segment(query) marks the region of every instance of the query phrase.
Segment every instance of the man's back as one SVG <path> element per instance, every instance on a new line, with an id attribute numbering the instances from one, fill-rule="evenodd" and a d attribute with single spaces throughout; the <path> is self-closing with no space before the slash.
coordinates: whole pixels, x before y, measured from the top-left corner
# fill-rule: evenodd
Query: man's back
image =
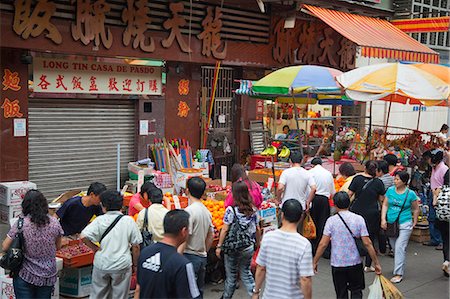
<path id="1" fill-rule="evenodd" d="M 285 232 L 280 229 L 266 234 L 265 233 L 257 259 L 257 264 L 266 268 L 266 282 L 263 297 L 267 299 L 272 298 L 303 298 L 299 282 L 301 277 L 306 277 L 314 275 L 312 260 L 312 251 L 310 242 L 298 233 Z"/>
<path id="2" fill-rule="evenodd" d="M 316 186 L 316 195 L 320 195 L 328 197 L 333 193 L 334 193 L 334 182 L 332 174 L 327 170 L 320 165 L 318 165 L 308 171 L 313 175 Z"/>
<path id="3" fill-rule="evenodd" d="M 283 202 L 289 199 L 295 199 L 299 200 L 304 209 L 307 198 L 308 185 L 310 187 L 315 184 L 313 176 L 307 171 L 301 167 L 291 167 L 291 168 L 284 170 L 280 177 L 279 183 L 284 185 L 285 187 L 283 198 L 282 202 Z"/>
<path id="4" fill-rule="evenodd" d="M 163 224 L 163 220 L 168 211 L 162 204 L 154 203 L 147 209 L 149 210 L 144 209 L 140 211 L 136 222 L 140 230 L 142 230 L 144 222 L 146 211 L 148 214 L 148 229 L 153 235 L 153 241 L 160 242 L 163 238 L 164 231 Z"/>
<path id="5" fill-rule="evenodd" d="M 185 253 L 197 255 L 207 257 L 206 248 L 206 240 L 208 233 L 212 228 L 212 216 L 204 205 L 200 202 L 194 202 L 184 210 L 190 214 L 189 223 L 189 237 L 186 246 Z"/>
<path id="6" fill-rule="evenodd" d="M 138 264 L 137 280 L 140 287 L 140 298 L 194 298 L 200 295 L 196 284 L 195 275 L 192 264 L 183 256 L 178 253 L 175 247 L 162 243 L 157 243 L 145 248 L 141 253 Z"/>

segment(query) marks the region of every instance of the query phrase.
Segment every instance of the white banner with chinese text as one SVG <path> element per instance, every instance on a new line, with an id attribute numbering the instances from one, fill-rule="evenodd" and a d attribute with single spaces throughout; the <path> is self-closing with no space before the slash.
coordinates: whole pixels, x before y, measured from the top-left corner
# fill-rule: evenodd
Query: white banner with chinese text
<path id="1" fill-rule="evenodd" d="M 35 57 L 33 60 L 33 92 L 59 93 L 112 94 L 122 95 L 126 94 L 135 95 L 161 95 L 162 91 L 162 81 L 161 68 L 157 67 L 138 65 L 116 64 L 92 61 L 70 60 Z"/>

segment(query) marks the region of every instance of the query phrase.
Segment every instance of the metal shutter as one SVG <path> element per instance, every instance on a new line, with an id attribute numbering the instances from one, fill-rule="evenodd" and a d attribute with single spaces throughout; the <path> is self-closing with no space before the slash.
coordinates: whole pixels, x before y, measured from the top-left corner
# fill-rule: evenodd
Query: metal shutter
<path id="1" fill-rule="evenodd" d="M 134 160 L 135 122 L 135 106 L 133 101 L 125 100 L 39 99 L 30 99 L 29 106 L 29 179 L 36 184 L 49 200 L 68 190 L 75 189 L 86 190 L 91 182 L 98 181 L 103 183 L 110 188 L 116 188 L 116 178 L 117 144 L 121 143 L 121 184 L 128 178 L 127 163 Z"/>

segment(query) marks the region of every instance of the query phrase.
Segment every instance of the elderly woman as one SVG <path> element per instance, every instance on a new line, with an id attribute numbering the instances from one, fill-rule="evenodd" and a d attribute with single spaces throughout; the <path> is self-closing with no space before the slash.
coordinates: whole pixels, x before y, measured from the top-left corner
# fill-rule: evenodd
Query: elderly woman
<path id="1" fill-rule="evenodd" d="M 394 276 L 390 281 L 394 283 L 400 283 L 403 279 L 406 254 L 406 249 L 413 229 L 417 223 L 419 212 L 418 198 L 415 192 L 410 190 L 407 186 L 410 176 L 406 171 L 401 171 L 396 173 L 394 180 L 394 185 L 387 190 L 385 199 L 382 207 L 381 224 L 381 228 L 385 230 L 387 229 L 387 224 L 398 221 L 399 225 L 399 235 L 395 238 L 390 238 L 390 242 L 394 247 Z"/>
<path id="2" fill-rule="evenodd" d="M 19 272 L 13 279 L 13 284 L 15 295 L 17 299 L 40 298 L 46 298 L 50 299 L 52 291 L 57 279 L 57 272 L 55 256 L 57 251 L 61 246 L 61 238 L 64 232 L 58 220 L 54 217 L 48 216 L 48 205 L 47 200 L 42 193 L 37 190 L 30 190 L 25 195 L 22 205 L 24 223 L 22 229 L 25 245 L 24 258 L 23 263 Z M 6 238 L 3 242 L 3 251 L 8 250 L 11 245 L 13 240 L 18 232 L 18 222 L 16 222 L 8 233 Z"/>

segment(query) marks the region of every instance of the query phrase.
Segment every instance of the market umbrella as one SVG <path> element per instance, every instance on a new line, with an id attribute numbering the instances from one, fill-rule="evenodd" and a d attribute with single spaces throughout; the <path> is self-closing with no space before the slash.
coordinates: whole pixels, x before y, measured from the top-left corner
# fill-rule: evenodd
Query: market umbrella
<path id="1" fill-rule="evenodd" d="M 334 78 L 343 72 L 332 68 L 312 65 L 300 65 L 282 68 L 267 75 L 253 84 L 252 89 L 256 96 L 267 95 L 273 95 L 277 97 L 288 97 L 300 94 L 337 94 L 341 93 L 341 88 Z"/>
<path id="2" fill-rule="evenodd" d="M 418 67 L 415 65 L 399 63 L 386 63 L 362 67 L 345 73 L 335 78 L 345 89 L 346 95 L 355 100 L 362 101 L 385 100 L 393 102 L 416 104 L 430 106 L 439 105 L 446 102 L 450 94 L 448 83 L 444 81 L 438 76 L 424 69 L 432 66 L 426 66 Z"/>

